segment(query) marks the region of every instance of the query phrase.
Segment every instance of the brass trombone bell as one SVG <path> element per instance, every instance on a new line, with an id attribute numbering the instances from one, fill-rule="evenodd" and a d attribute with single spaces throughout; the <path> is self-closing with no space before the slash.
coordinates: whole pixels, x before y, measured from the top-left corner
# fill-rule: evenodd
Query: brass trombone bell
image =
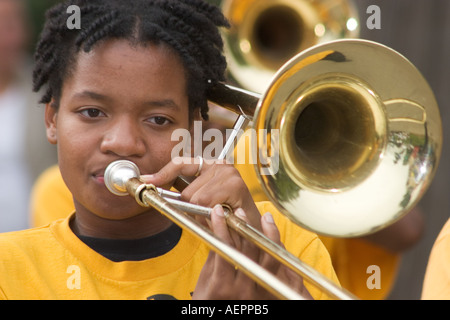
<path id="1" fill-rule="evenodd" d="M 359 34 L 359 25 L 358 14 L 354 2 L 349 0 L 225 0 L 222 3 L 222 10 L 231 23 L 231 29 L 224 31 L 225 53 L 228 59 L 228 67 L 231 77 L 241 86 L 249 90 L 260 93 L 266 88 L 274 74 L 280 67 L 296 54 L 312 46 L 329 41 L 344 38 L 356 38 Z"/>
<path id="2" fill-rule="evenodd" d="M 385 46 L 371 41 L 343 39 L 323 44 L 306 50 L 288 62 L 275 76 L 256 108 L 253 119 L 255 131 L 266 129 L 279 131 L 279 139 L 271 142 L 256 140 L 258 150 L 267 148 L 279 154 L 279 165 L 275 173 L 258 176 L 263 189 L 278 209 L 296 223 L 317 233 L 337 237 L 355 237 L 375 232 L 396 221 L 416 205 L 430 184 L 438 166 L 442 145 L 442 125 L 438 106 L 431 88 L 421 74 L 405 57 Z M 255 170 L 260 172 L 269 159 L 258 158 Z"/>
<path id="3" fill-rule="evenodd" d="M 236 113 L 253 114 L 252 129 L 256 132 L 264 131 L 278 133 L 279 138 L 274 139 L 257 136 L 254 142 L 259 153 L 255 165 L 256 174 L 265 193 L 278 210 L 297 224 L 316 233 L 333 237 L 355 237 L 373 233 L 397 221 L 415 206 L 429 186 L 437 169 L 442 147 L 442 125 L 438 106 L 431 88 L 418 70 L 401 54 L 383 45 L 368 40 L 352 39 L 341 39 L 318 45 L 303 51 L 290 60 L 276 73 L 266 91 L 260 96 L 228 85 L 218 85 L 211 88 L 210 101 L 231 110 L 235 106 Z M 272 160 L 277 161 L 276 165 L 268 166 Z"/>

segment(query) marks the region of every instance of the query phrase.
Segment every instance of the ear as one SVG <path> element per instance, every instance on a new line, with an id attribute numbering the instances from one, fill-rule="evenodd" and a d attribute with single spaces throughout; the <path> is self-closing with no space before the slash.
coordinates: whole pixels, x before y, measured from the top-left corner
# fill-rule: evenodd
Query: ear
<path id="1" fill-rule="evenodd" d="M 48 141 L 52 144 L 57 144 L 57 110 L 53 105 L 54 101 L 52 100 L 51 102 L 46 104 L 45 109 L 45 117 L 46 133 Z"/>

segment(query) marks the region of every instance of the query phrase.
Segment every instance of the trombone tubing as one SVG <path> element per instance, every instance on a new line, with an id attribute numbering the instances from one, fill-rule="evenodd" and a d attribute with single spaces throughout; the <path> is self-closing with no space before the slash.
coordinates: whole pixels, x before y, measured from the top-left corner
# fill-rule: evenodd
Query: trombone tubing
<path id="1" fill-rule="evenodd" d="M 268 253 L 280 262 L 286 265 L 306 280 L 325 292 L 331 297 L 342 300 L 358 300 L 353 294 L 338 286 L 327 278 L 322 275 L 316 270 L 302 261 L 273 241 L 268 238 L 258 230 L 254 228 L 231 212 L 226 206 L 224 209 L 227 223 L 230 228 L 236 231 L 242 236 L 257 245 L 261 249 Z M 212 209 L 210 208 L 197 205 L 193 205 L 179 200 L 181 194 L 156 188 L 158 193 L 169 202 L 180 209 L 190 213 L 208 217 Z"/>
<path id="2" fill-rule="evenodd" d="M 149 187 L 136 178 L 132 178 L 125 183 L 128 193 L 136 198 L 138 203 L 143 203 L 152 206 L 181 227 L 187 229 L 209 244 L 213 249 L 229 262 L 235 264 L 250 277 L 265 287 L 268 291 L 282 299 L 300 299 L 290 294 L 299 295 L 281 282 L 270 273 L 243 254 L 225 244 L 220 240 L 209 230 L 200 225 L 192 218 L 179 209 L 178 205 L 184 210 L 189 207 L 189 212 L 195 214 L 197 209 L 201 215 L 208 216 L 212 209 L 196 205 L 186 207 L 185 202 L 173 201 L 177 193 L 170 192 L 166 199 L 160 193 L 164 194 L 165 190 L 153 187 Z M 343 300 L 353 300 L 357 298 L 322 275 L 317 271 L 268 238 L 258 230 L 249 225 L 243 220 L 234 215 L 226 206 L 224 210 L 228 226 L 269 254 L 280 262 L 285 264 L 306 280 L 325 292 L 331 297 Z"/>
<path id="3" fill-rule="evenodd" d="M 257 282 L 267 290 L 279 298 L 289 300 L 304 300 L 304 297 L 282 282 L 272 274 L 252 260 L 234 248 L 224 243 L 218 238 L 207 228 L 199 224 L 191 217 L 172 205 L 159 195 L 157 189 L 147 188 L 142 188 L 142 182 L 137 178 L 131 178 L 125 184 L 128 193 L 136 199 L 140 198 L 142 203 L 148 204 L 182 228 L 189 231 L 204 241 L 215 251 L 228 261 L 236 266 L 248 276 Z"/>

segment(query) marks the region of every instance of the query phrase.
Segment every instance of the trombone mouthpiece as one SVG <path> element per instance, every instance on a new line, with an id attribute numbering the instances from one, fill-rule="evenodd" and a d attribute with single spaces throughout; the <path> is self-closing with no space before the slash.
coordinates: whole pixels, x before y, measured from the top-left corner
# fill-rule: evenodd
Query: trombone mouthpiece
<path id="1" fill-rule="evenodd" d="M 139 178 L 140 174 L 139 168 L 133 162 L 126 160 L 119 160 L 113 162 L 109 164 L 105 171 L 104 178 L 104 182 L 109 191 L 114 194 L 120 196 L 124 196 L 128 195 L 126 187 L 126 183 L 129 179 L 134 178 Z"/>

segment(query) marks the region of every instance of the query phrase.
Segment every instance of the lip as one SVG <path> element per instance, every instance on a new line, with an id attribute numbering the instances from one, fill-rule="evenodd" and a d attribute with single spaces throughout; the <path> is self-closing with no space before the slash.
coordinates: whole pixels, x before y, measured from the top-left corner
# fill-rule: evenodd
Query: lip
<path id="1" fill-rule="evenodd" d="M 94 180 L 95 181 L 100 184 L 104 185 L 104 175 L 105 169 L 100 169 L 95 171 L 91 174 L 91 175 Z"/>
<path id="2" fill-rule="evenodd" d="M 93 170 L 91 174 L 91 176 L 94 180 L 95 181 L 100 184 L 104 185 L 105 181 L 104 176 L 106 169 L 107 166 L 106 166 L 99 169 Z"/>
<path id="3" fill-rule="evenodd" d="M 104 175 L 107 167 L 110 163 L 107 163 L 109 164 L 101 167 L 97 167 L 97 169 L 93 170 L 91 174 L 92 179 L 98 184 L 104 186 L 106 188 Z M 152 174 L 150 173 L 142 173 L 141 171 L 141 175 Z M 139 165 L 138 166 L 139 168 Z"/>
<path id="4" fill-rule="evenodd" d="M 95 176 L 95 178 L 99 183 L 104 184 L 104 176 Z"/>

